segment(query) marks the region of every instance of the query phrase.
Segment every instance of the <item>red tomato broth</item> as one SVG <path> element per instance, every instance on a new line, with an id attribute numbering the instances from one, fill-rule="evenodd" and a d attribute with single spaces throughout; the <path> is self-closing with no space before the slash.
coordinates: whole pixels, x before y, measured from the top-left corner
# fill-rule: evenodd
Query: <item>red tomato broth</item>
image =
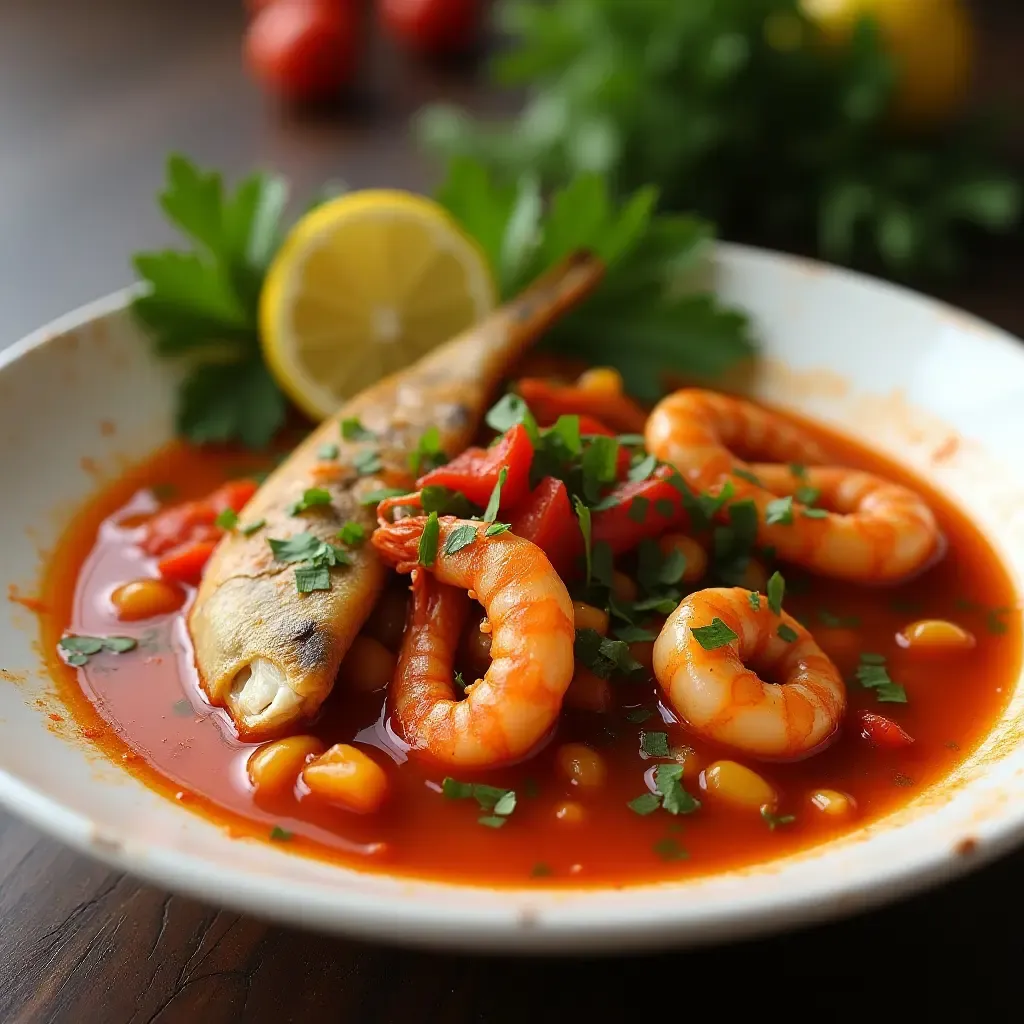
<path id="1" fill-rule="evenodd" d="M 945 558 L 917 579 L 895 588 L 871 589 L 811 577 L 782 565 L 787 581 L 786 610 L 806 621 L 847 678 L 850 708 L 842 735 L 827 751 L 795 764 L 764 764 L 704 742 L 676 724 L 655 683 L 614 685 L 615 707 L 607 715 L 564 709 L 554 735 L 532 759 L 493 772 L 455 772 L 415 762 L 397 763 L 382 710 L 385 693 L 350 694 L 337 687 L 319 720 L 306 730 L 328 744 L 354 741 L 386 768 L 392 790 L 387 804 L 376 815 L 358 816 L 296 792 L 271 799 L 255 799 L 244 766 L 255 745 L 238 742 L 225 712 L 208 706 L 198 687 L 185 626 L 186 610 L 146 623 L 119 622 L 107 596 L 117 585 L 157 570 L 134 546 L 137 532 L 116 525 L 144 508 L 143 488 L 174 483 L 183 499 L 202 497 L 227 480 L 239 457 L 171 445 L 99 495 L 78 518 L 57 547 L 46 582 L 43 639 L 55 680 L 79 724 L 104 751 L 149 785 L 238 834 L 264 838 L 285 831 L 287 848 L 366 870 L 491 885 L 623 885 L 711 873 L 770 859 L 818 844 L 895 810 L 948 773 L 982 740 L 1012 694 L 1022 648 L 1019 613 L 998 616 L 1004 632 L 989 632 L 990 611 L 1017 602 L 1010 580 L 989 545 L 965 516 L 920 481 L 858 445 L 815 428 L 839 460 L 904 482 L 926 495 L 950 544 Z M 688 774 L 683 785 L 703 802 L 696 814 L 673 816 L 661 810 L 641 818 L 626 803 L 649 790 L 645 778 L 660 761 L 641 756 L 643 730 L 667 732 L 670 744 L 692 746 L 702 769 L 716 759 L 734 759 L 760 773 L 781 795 L 775 814 L 796 819 L 773 829 L 755 812 L 741 812 L 719 804 Z M 899 647 L 896 632 L 918 618 L 947 618 L 973 631 L 978 643 L 971 651 L 926 656 Z M 502 829 L 477 824 L 482 813 L 472 799 L 450 800 L 440 794 L 440 783 L 445 775 L 516 790 L 518 805 Z M 580 793 L 557 773 L 556 754 L 561 743 L 587 742 L 605 758 L 609 770 L 602 789 Z M 63 663 L 55 646 L 63 633 L 138 636 L 141 649 L 126 655 L 102 655 L 78 671 Z M 884 704 L 851 680 L 861 650 L 884 654 L 891 675 L 908 692 L 909 704 Z M 868 710 L 896 720 L 917 742 L 902 750 L 878 750 L 860 736 L 854 710 Z M 830 819 L 810 805 L 810 794 L 820 788 L 841 790 L 856 799 L 857 812 L 848 819 Z M 815 618 L 819 610 L 862 619 L 848 651 L 835 646 L 835 633 Z M 584 806 L 583 823 L 562 823 L 553 812 L 568 799 Z M 640 705 L 656 713 L 642 724 L 629 721 L 626 714 Z"/>

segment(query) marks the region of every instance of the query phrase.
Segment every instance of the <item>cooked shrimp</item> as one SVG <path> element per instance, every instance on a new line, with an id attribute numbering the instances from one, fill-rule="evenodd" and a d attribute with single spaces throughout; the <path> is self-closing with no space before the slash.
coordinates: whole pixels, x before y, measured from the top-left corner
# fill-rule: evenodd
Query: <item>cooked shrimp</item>
<path id="1" fill-rule="evenodd" d="M 789 466 L 754 464 L 750 469 L 770 493 L 784 497 L 805 494 L 823 507 L 809 511 L 809 507 L 794 500 L 789 513 L 770 525 L 768 503 L 755 494 L 759 515 L 758 542 L 774 547 L 777 557 L 822 574 L 861 583 L 893 583 L 907 578 L 929 565 L 944 547 L 944 541 L 931 509 L 916 492 L 866 472 L 840 467 L 809 467 L 796 473 Z"/>
<path id="2" fill-rule="evenodd" d="M 651 413 L 646 430 L 647 449 L 674 465 L 693 486 L 718 494 L 728 480 L 735 500 L 752 499 L 758 512 L 758 544 L 774 548 L 777 557 L 821 574 L 862 583 L 891 583 L 907 578 L 925 567 L 942 548 L 942 538 L 932 512 L 922 498 L 910 490 L 873 475 L 847 468 L 812 465 L 806 468 L 794 465 L 818 462 L 824 457 L 817 444 L 799 429 L 767 411 L 735 398 L 686 389 L 668 397 Z M 733 447 L 745 452 L 760 452 L 777 462 L 749 464 L 734 454 Z M 824 507 L 808 512 L 808 504 L 785 497 L 811 499 Z"/>
<path id="3" fill-rule="evenodd" d="M 440 763 L 466 768 L 495 766 L 525 756 L 555 723 L 573 674 L 574 609 L 566 587 L 539 547 L 508 532 L 487 538 L 484 523 L 442 517 L 436 558 L 426 570 L 417 564 L 418 547 L 426 520 L 420 515 L 382 526 L 372 537 L 378 552 L 401 571 L 414 571 L 413 605 L 390 695 L 393 711 L 401 732 L 412 749 Z M 452 680 L 456 647 L 468 610 L 468 600 L 452 588 L 472 592 L 484 608 L 491 628 L 491 664 L 484 676 L 467 686 L 464 699 L 458 700 Z M 445 553 L 445 545 L 455 530 L 468 526 L 476 532 L 475 540 L 453 553 Z"/>
<path id="4" fill-rule="evenodd" d="M 668 396 L 657 405 L 648 418 L 645 429 L 646 450 L 676 468 L 692 487 L 703 490 L 719 487 L 738 469 L 746 470 L 745 457 L 755 457 L 781 463 L 815 464 L 825 461 L 825 454 L 813 438 L 773 413 L 741 399 L 700 389 L 683 389 Z M 732 478 L 735 486 L 743 483 L 742 478 Z"/>
<path id="5" fill-rule="evenodd" d="M 702 590 L 687 597 L 670 616 L 655 643 L 653 655 L 655 676 L 686 725 L 701 737 L 732 747 L 760 760 L 798 760 L 820 751 L 835 737 L 846 708 L 846 690 L 837 669 L 812 638 L 811 634 L 787 613 L 776 614 L 762 595 L 754 608 L 752 592 L 738 587 Z M 781 682 L 765 682 L 757 670 L 769 673 Z M 693 631 L 714 625 L 712 638 Z M 701 639 L 714 649 L 704 648 Z"/>

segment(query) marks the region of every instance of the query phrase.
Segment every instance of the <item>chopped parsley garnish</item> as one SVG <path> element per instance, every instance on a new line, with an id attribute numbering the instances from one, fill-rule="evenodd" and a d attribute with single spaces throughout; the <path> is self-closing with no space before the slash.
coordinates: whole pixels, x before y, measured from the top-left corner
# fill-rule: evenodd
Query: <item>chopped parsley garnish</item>
<path id="1" fill-rule="evenodd" d="M 337 533 L 337 537 L 344 543 L 352 547 L 361 545 L 366 540 L 366 529 L 360 524 L 353 521 L 347 521 Z"/>
<path id="2" fill-rule="evenodd" d="M 782 611 L 782 605 L 786 587 L 785 580 L 781 573 L 776 570 L 768 580 L 766 589 L 769 608 L 776 615 L 780 615 Z"/>
<path id="3" fill-rule="evenodd" d="M 563 448 L 562 454 L 574 458 L 582 454 L 583 446 L 580 430 L 578 415 L 561 415 L 554 424 L 543 432 L 543 436 L 548 447 Z"/>
<path id="4" fill-rule="evenodd" d="M 591 511 L 580 498 L 576 497 L 573 502 L 584 542 L 584 549 L 586 569 L 586 585 L 589 586 L 593 575 L 593 562 L 591 542 L 592 538 L 591 527 Z"/>
<path id="5" fill-rule="evenodd" d="M 662 554 L 657 542 L 646 538 L 639 545 L 637 551 L 637 581 L 644 592 L 652 596 L 659 594 L 665 587 L 673 587 L 681 581 L 686 568 L 686 560 L 681 551 L 674 547 L 666 554 Z M 676 591 L 672 596 L 678 599 L 679 595 Z"/>
<path id="6" fill-rule="evenodd" d="M 517 395 L 509 393 L 503 396 L 488 412 L 485 417 L 485 423 L 500 434 L 521 423 L 532 441 L 536 442 L 539 434 L 536 422 L 524 399 Z"/>
<path id="7" fill-rule="evenodd" d="M 461 671 L 455 671 L 454 684 L 463 691 L 470 685 L 466 683 Z"/>
<path id="8" fill-rule="evenodd" d="M 385 500 L 410 493 L 404 489 L 396 488 L 379 488 L 366 493 L 360 500 L 360 504 L 364 506 L 374 506 Z"/>
<path id="9" fill-rule="evenodd" d="M 798 639 L 798 633 L 791 627 L 787 624 L 783 623 L 778 626 L 777 633 L 778 637 L 785 642 L 791 643 Z"/>
<path id="10" fill-rule="evenodd" d="M 804 485 L 796 489 L 793 496 L 797 503 L 809 507 L 815 505 L 821 495 L 820 489 Z"/>
<path id="11" fill-rule="evenodd" d="M 478 818 L 478 823 L 491 828 L 500 828 L 516 808 L 516 795 L 514 790 L 501 789 L 490 785 L 460 782 L 451 777 L 446 777 L 442 783 L 442 794 L 449 799 L 475 799 L 481 811 L 489 812 Z"/>
<path id="12" fill-rule="evenodd" d="M 738 639 L 738 635 L 720 618 L 714 617 L 709 625 L 691 628 L 691 633 L 705 651 L 710 651 L 723 647 Z"/>
<path id="13" fill-rule="evenodd" d="M 619 434 L 616 439 L 621 447 L 641 447 L 646 443 L 642 434 Z"/>
<path id="14" fill-rule="evenodd" d="M 648 479 L 653 473 L 657 467 L 658 463 L 657 457 L 652 454 L 648 454 L 629 469 L 627 475 L 629 480 L 633 482 L 640 482 Z"/>
<path id="15" fill-rule="evenodd" d="M 873 690 L 879 703 L 907 703 L 907 695 L 904 687 L 891 679 L 886 666 L 886 659 L 884 655 L 865 652 L 860 655 L 858 668 L 855 673 L 855 678 L 864 688 Z"/>
<path id="16" fill-rule="evenodd" d="M 325 591 L 330 590 L 330 577 L 328 567 L 322 563 L 315 565 L 298 565 L 294 570 L 296 588 L 299 593 L 310 593 L 316 591 Z"/>
<path id="17" fill-rule="evenodd" d="M 422 565 L 428 567 L 434 564 L 436 559 L 440 532 L 440 526 L 437 513 L 431 512 L 424 525 L 418 546 L 418 562 Z"/>
<path id="18" fill-rule="evenodd" d="M 760 813 L 762 818 L 766 823 L 770 830 L 774 831 L 778 827 L 787 825 L 792 823 L 796 820 L 794 815 L 776 815 L 766 806 L 761 808 Z"/>
<path id="19" fill-rule="evenodd" d="M 485 537 L 493 537 L 511 531 L 511 525 L 506 523 L 493 522 L 485 529 Z"/>
<path id="20" fill-rule="evenodd" d="M 824 519 L 828 518 L 829 514 L 827 510 L 823 509 L 808 507 L 804 507 L 801 513 L 804 518 L 817 519 Z"/>
<path id="21" fill-rule="evenodd" d="M 479 518 L 480 510 L 469 501 L 463 493 L 437 485 L 428 485 L 420 490 L 420 502 L 423 513 L 428 515 L 432 512 L 436 512 L 440 515 L 451 515 L 462 519 Z"/>
<path id="22" fill-rule="evenodd" d="M 580 463 L 583 496 L 590 505 L 599 501 L 601 488 L 616 481 L 619 444 L 614 438 L 601 435 L 591 437 L 581 456 Z"/>
<path id="23" fill-rule="evenodd" d="M 379 473 L 382 468 L 382 463 L 379 452 L 374 449 L 367 449 L 357 453 L 353 460 L 353 466 L 359 475 L 364 476 L 370 476 Z"/>
<path id="24" fill-rule="evenodd" d="M 675 506 L 672 501 L 666 498 L 660 498 L 655 501 L 655 507 L 659 515 L 664 518 L 671 518 L 675 512 Z"/>
<path id="25" fill-rule="evenodd" d="M 985 616 L 985 626 L 987 631 L 993 635 L 1004 635 L 1008 630 L 1008 625 L 1001 617 L 1010 614 L 1015 610 L 1013 607 L 1000 607 L 987 610 Z"/>
<path id="26" fill-rule="evenodd" d="M 789 468 L 792 475 L 797 479 L 803 479 L 806 475 L 806 466 L 800 463 L 789 463 Z"/>
<path id="27" fill-rule="evenodd" d="M 762 486 L 761 482 L 754 473 L 741 467 L 734 467 L 732 470 L 732 475 L 758 487 Z"/>
<path id="28" fill-rule="evenodd" d="M 338 445 L 332 443 L 321 445 L 317 451 L 317 457 L 322 460 L 329 461 L 335 460 L 339 457 L 340 450 Z"/>
<path id="29" fill-rule="evenodd" d="M 269 833 L 269 838 L 274 841 L 290 841 L 293 837 L 293 833 L 278 826 L 274 826 Z"/>
<path id="30" fill-rule="evenodd" d="M 420 474 L 430 471 L 447 462 L 447 457 L 441 447 L 440 429 L 436 426 L 432 426 L 419 438 L 416 448 L 409 454 L 409 462 L 410 470 L 415 474 Z"/>
<path id="31" fill-rule="evenodd" d="M 647 757 L 667 757 L 671 756 L 667 732 L 642 731 L 641 750 Z"/>
<path id="32" fill-rule="evenodd" d="M 653 793 L 647 792 L 629 801 L 626 805 L 635 813 L 642 816 L 649 815 L 660 808 L 661 804 L 661 797 Z"/>
<path id="33" fill-rule="evenodd" d="M 261 518 L 250 523 L 242 525 L 237 530 L 246 537 L 250 536 L 266 525 L 266 520 Z"/>
<path id="34" fill-rule="evenodd" d="M 230 531 L 234 529 L 238 522 L 238 516 L 234 509 L 227 507 L 222 510 L 217 516 L 215 520 L 215 525 L 219 528 L 226 531 Z"/>
<path id="35" fill-rule="evenodd" d="M 655 771 L 655 785 L 662 798 L 662 808 L 669 813 L 675 815 L 693 813 L 701 808 L 701 802 L 691 795 L 682 785 L 683 766 L 679 764 L 660 764 Z"/>
<path id="36" fill-rule="evenodd" d="M 652 641 L 656 638 L 654 633 L 647 629 L 630 624 L 624 626 L 618 627 L 613 631 L 616 639 L 629 643 Z"/>
<path id="37" fill-rule="evenodd" d="M 301 499 L 290 504 L 286 510 L 293 516 L 298 515 L 311 508 L 321 506 L 329 506 L 331 502 L 331 496 L 329 492 L 321 488 L 310 488 L 304 491 Z"/>
<path id="38" fill-rule="evenodd" d="M 73 667 L 81 667 L 88 663 L 90 657 L 102 653 L 125 653 L 136 648 L 138 644 L 134 638 L 122 636 L 99 637 L 73 634 L 63 637 L 57 646 L 67 653 L 66 662 Z"/>
<path id="39" fill-rule="evenodd" d="M 494 522 L 500 507 L 501 492 L 508 475 L 508 471 L 507 467 L 502 467 L 499 473 L 497 481 L 493 489 L 483 516 L 483 521 L 489 523 Z"/>
<path id="40" fill-rule="evenodd" d="M 642 669 L 642 665 L 630 653 L 628 644 L 624 641 L 608 639 L 593 629 L 576 630 L 574 645 L 574 656 L 576 661 L 601 678 L 608 679 L 614 674 L 630 675 Z"/>
<path id="41" fill-rule="evenodd" d="M 275 560 L 287 563 L 299 562 L 311 560 L 319 554 L 323 541 L 309 533 L 303 532 L 283 540 L 268 537 L 268 544 Z"/>
<path id="42" fill-rule="evenodd" d="M 352 558 L 344 549 L 304 532 L 284 540 L 268 538 L 268 544 L 276 561 L 292 564 L 297 563 L 294 572 L 297 591 L 303 593 L 330 589 L 329 567 L 351 564 Z"/>
<path id="43" fill-rule="evenodd" d="M 672 837 L 665 837 L 655 842 L 653 846 L 654 851 L 663 861 L 675 861 L 687 859 L 688 855 L 685 849 L 681 847 L 677 840 Z"/>
<path id="44" fill-rule="evenodd" d="M 551 867 L 547 863 L 539 862 L 532 866 L 530 873 L 532 877 L 546 877 L 553 874 Z"/>
<path id="45" fill-rule="evenodd" d="M 342 437 L 348 441 L 367 441 L 376 439 L 375 434 L 363 427 L 360 421 L 357 417 L 342 419 L 340 426 Z"/>
<path id="46" fill-rule="evenodd" d="M 463 524 L 454 529 L 449 535 L 444 545 L 443 550 L 444 554 L 449 555 L 454 554 L 473 543 L 477 536 L 476 528 L 467 524 Z"/>
<path id="47" fill-rule="evenodd" d="M 748 602 L 753 610 L 756 612 L 760 611 L 761 604 L 760 601 L 760 595 L 756 592 L 752 591 L 748 593 Z"/>
<path id="48" fill-rule="evenodd" d="M 750 498 L 731 503 L 728 507 L 728 525 L 716 526 L 713 535 L 714 558 L 716 572 L 723 581 L 735 585 L 740 585 L 756 543 L 758 524 L 756 504 Z M 731 487 L 731 482 L 727 482 L 727 486 Z"/>
<path id="49" fill-rule="evenodd" d="M 790 525 L 793 521 L 793 496 L 786 496 L 769 501 L 766 507 L 766 517 L 765 521 L 767 525 Z"/>

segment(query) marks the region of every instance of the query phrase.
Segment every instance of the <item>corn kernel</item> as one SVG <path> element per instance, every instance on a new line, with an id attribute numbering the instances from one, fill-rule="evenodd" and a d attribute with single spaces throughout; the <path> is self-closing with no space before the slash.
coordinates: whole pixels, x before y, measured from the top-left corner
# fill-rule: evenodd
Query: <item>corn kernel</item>
<path id="1" fill-rule="evenodd" d="M 621 394 L 624 389 L 624 383 L 621 374 L 612 367 L 594 367 L 581 374 L 577 380 L 576 386 L 583 390 L 607 394 Z"/>
<path id="2" fill-rule="evenodd" d="M 708 562 L 707 552 L 696 540 L 683 534 L 671 533 L 661 538 L 659 545 L 663 554 L 667 555 L 673 550 L 678 550 L 685 560 L 685 567 L 682 579 L 686 582 L 695 582 L 701 579 L 706 573 Z"/>
<path id="3" fill-rule="evenodd" d="M 639 591 L 636 583 L 627 575 L 619 571 L 613 571 L 611 591 L 614 597 L 619 603 L 630 603 L 637 599 Z"/>
<path id="4" fill-rule="evenodd" d="M 767 571 L 762 563 L 754 558 L 750 558 L 745 567 L 738 585 L 753 592 L 762 594 L 766 593 L 768 577 Z"/>
<path id="5" fill-rule="evenodd" d="M 383 592 L 362 631 L 378 641 L 391 651 L 397 651 L 401 643 L 406 623 L 408 603 L 408 591 L 391 585 Z"/>
<path id="6" fill-rule="evenodd" d="M 345 744 L 336 744 L 308 764 L 302 771 L 302 779 L 312 794 L 357 813 L 370 813 L 378 809 L 384 801 L 388 792 L 388 781 L 384 770 L 370 757 L 355 747 Z"/>
<path id="7" fill-rule="evenodd" d="M 598 676 L 584 667 L 577 665 L 573 678 L 564 696 L 564 704 L 575 709 L 604 713 L 610 709 L 612 701 L 612 690 L 609 681 Z"/>
<path id="8" fill-rule="evenodd" d="M 353 642 L 339 669 L 340 678 L 348 689 L 359 692 L 373 692 L 385 688 L 393 678 L 397 662 L 396 655 L 375 638 L 360 634 Z"/>
<path id="9" fill-rule="evenodd" d="M 833 789 L 820 789 L 813 792 L 810 797 L 811 804 L 820 812 L 827 817 L 834 818 L 842 818 L 852 815 L 856 810 L 856 803 L 853 797 L 848 794 Z"/>
<path id="10" fill-rule="evenodd" d="M 556 759 L 560 772 L 571 785 L 588 790 L 600 788 L 604 784 L 607 774 L 607 768 L 604 760 L 600 754 L 583 744 L 570 743 L 562 746 L 557 752 Z"/>
<path id="11" fill-rule="evenodd" d="M 609 617 L 607 612 L 582 601 L 575 601 L 573 605 L 574 611 L 574 622 L 576 630 L 591 629 L 602 635 L 606 635 L 609 624 Z"/>
<path id="12" fill-rule="evenodd" d="M 903 629 L 897 639 L 904 648 L 925 653 L 969 650 L 975 646 L 976 641 L 974 635 L 957 624 L 946 620 L 918 620 Z"/>
<path id="13" fill-rule="evenodd" d="M 580 825 L 585 819 L 586 813 L 584 807 L 576 801 L 565 801 L 555 807 L 554 814 L 557 820 L 563 824 L 572 825 Z"/>
<path id="14" fill-rule="evenodd" d="M 320 740 L 312 736 L 298 735 L 270 742 L 260 746 L 248 759 L 247 772 L 249 779 L 258 794 L 282 793 L 291 789 L 308 760 L 323 753 L 325 746 Z"/>
<path id="15" fill-rule="evenodd" d="M 757 773 L 734 761 L 728 760 L 715 761 L 702 774 L 702 785 L 710 795 L 736 808 L 757 811 L 764 807 L 771 811 L 777 806 L 778 798 L 772 786 Z"/>

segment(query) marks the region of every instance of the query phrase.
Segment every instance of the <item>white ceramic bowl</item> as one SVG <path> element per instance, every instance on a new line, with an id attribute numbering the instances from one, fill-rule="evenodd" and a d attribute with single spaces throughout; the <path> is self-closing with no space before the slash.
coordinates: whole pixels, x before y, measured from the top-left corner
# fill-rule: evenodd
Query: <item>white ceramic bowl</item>
<path id="1" fill-rule="evenodd" d="M 952 778 L 919 795 L 911 806 L 840 841 L 774 862 L 710 878 L 614 891 L 491 890 L 360 873 L 296 856 L 269 844 L 230 838 L 219 828 L 146 789 L 83 742 L 59 737 L 46 726 L 54 697 L 38 648 L 36 620 L 13 603 L 0 622 L 0 798 L 11 810 L 80 850 L 171 889 L 290 923 L 366 937 L 477 950 L 573 952 L 712 942 L 845 914 L 950 877 L 1003 851 L 1024 836 L 1024 688 L 1019 686 L 988 741 Z M 998 547 L 1019 588 L 1024 578 L 1024 352 L 1012 338 L 959 312 L 885 284 L 809 262 L 723 245 L 712 267 L 720 295 L 750 311 L 766 354 L 754 385 L 755 395 L 845 429 L 920 471 L 966 508 Z M 175 376 L 149 355 L 149 346 L 126 314 L 124 293 L 97 303 L 42 330 L 0 355 L 0 478 L 8 482 L 0 509 L 3 581 L 31 594 L 47 551 L 77 506 L 99 482 L 168 439 Z"/>

